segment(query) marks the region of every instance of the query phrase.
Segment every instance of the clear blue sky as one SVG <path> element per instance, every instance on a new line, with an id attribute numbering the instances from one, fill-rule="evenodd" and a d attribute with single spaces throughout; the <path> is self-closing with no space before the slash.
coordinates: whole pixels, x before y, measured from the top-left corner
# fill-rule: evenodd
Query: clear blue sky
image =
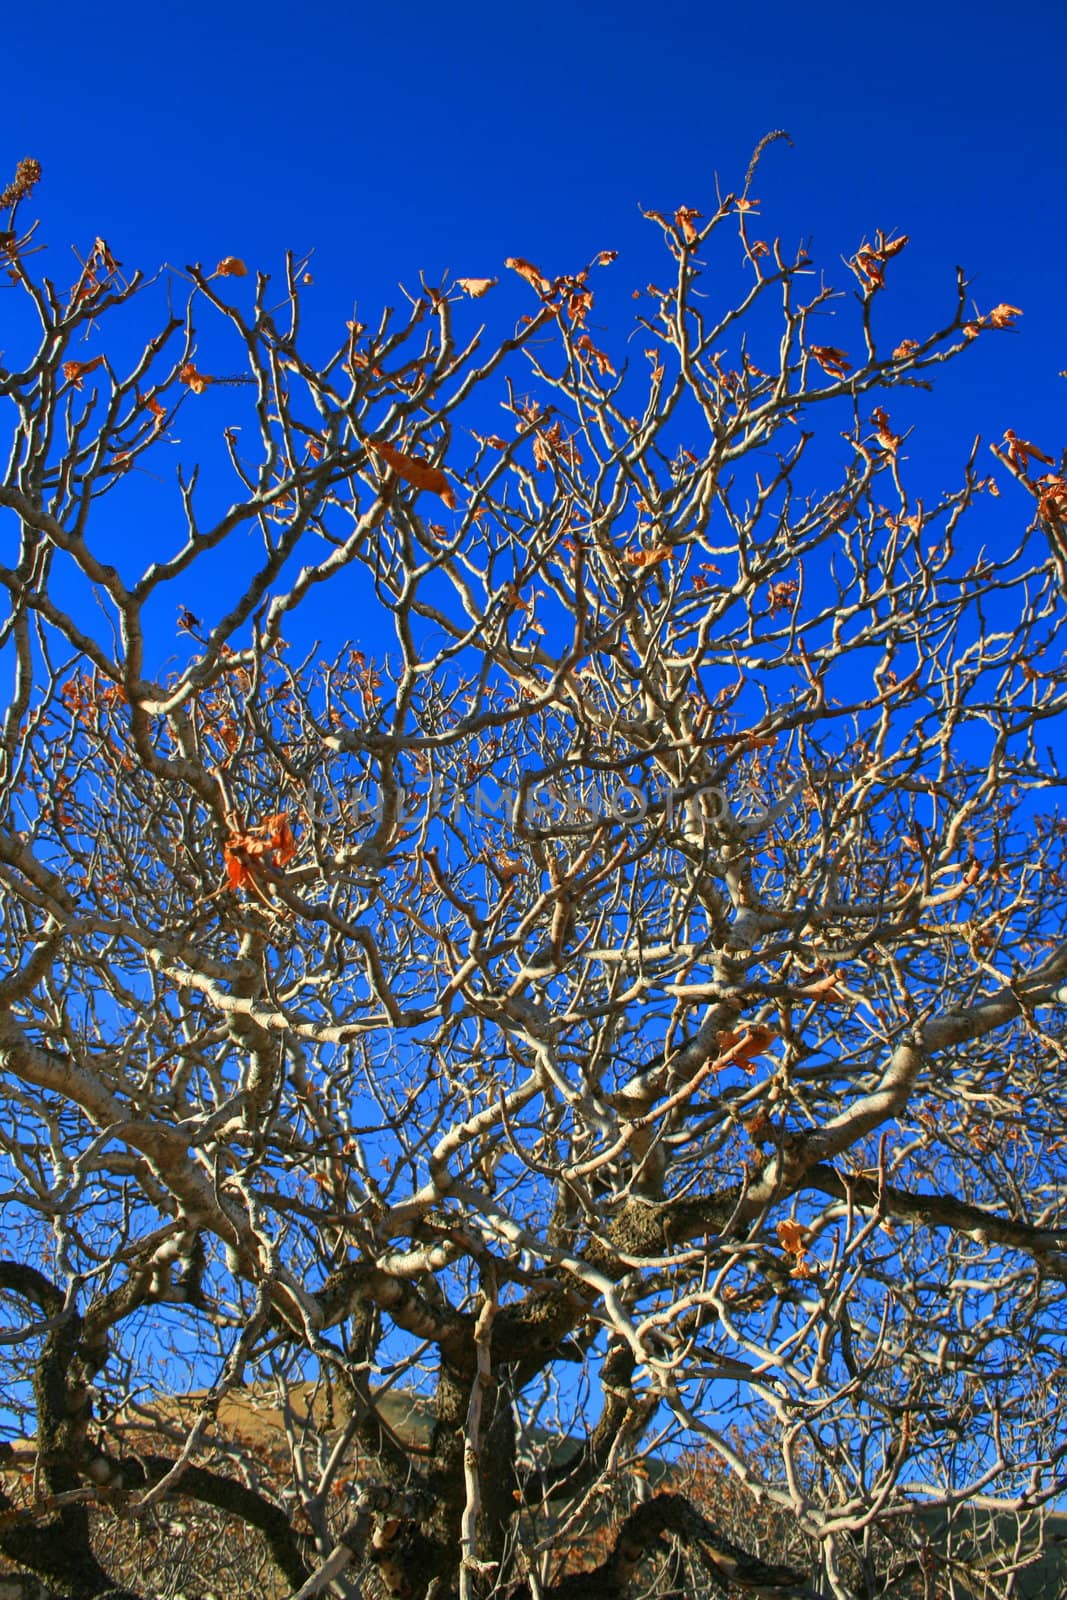
<path id="1" fill-rule="evenodd" d="M 816 260 L 852 288 L 841 260 L 877 227 L 909 232 L 913 245 L 893 270 L 895 295 L 924 327 L 949 307 L 955 263 L 967 267 L 981 309 L 1005 300 L 1024 309 L 1020 333 L 1003 335 L 938 387 L 936 422 L 953 469 L 976 431 L 996 438 L 1008 424 L 1053 454 L 1065 443 L 1066 357 L 1064 151 L 1067 146 L 1067 7 L 1053 0 L 1012 8 L 982 0 L 734 4 L 577 0 L 572 13 L 545 3 L 277 4 L 277 0 L 141 5 L 31 1 L 4 14 L 0 165 L 5 178 L 25 154 L 41 159 L 46 179 L 31 203 L 52 246 L 49 267 L 65 282 L 68 246 L 102 234 L 127 267 L 240 255 L 256 268 L 278 267 L 284 247 L 315 248 L 315 297 L 326 318 L 339 331 L 356 297 L 364 316 L 418 272 L 496 275 L 506 255 L 526 255 L 549 273 L 574 269 L 600 248 L 618 248 L 625 287 L 646 282 L 660 246 L 637 206 L 708 206 L 717 172 L 726 188 L 739 186 L 754 143 L 771 128 L 786 127 L 796 144 L 771 148 L 754 190 L 764 203 L 763 232 L 813 239 Z M 617 351 L 628 326 L 607 341 Z"/>

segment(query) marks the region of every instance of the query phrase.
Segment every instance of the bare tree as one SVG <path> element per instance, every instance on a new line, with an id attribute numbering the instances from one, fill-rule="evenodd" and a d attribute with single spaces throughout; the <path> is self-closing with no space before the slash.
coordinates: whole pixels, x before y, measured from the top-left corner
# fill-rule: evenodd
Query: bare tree
<path id="1" fill-rule="evenodd" d="M 504 337 L 478 322 L 509 288 L 479 277 L 419 289 L 371 328 L 351 319 L 332 355 L 309 354 L 300 327 L 307 266 L 290 258 L 282 285 L 232 259 L 143 279 L 98 239 L 63 276 L 23 218 L 39 169 L 26 161 L 1 199 L 8 330 L 0 390 L 14 425 L 1 483 L 6 704 L 0 741 L 0 1052 L 5 1243 L 0 1548 L 21 1594 L 523 1596 L 737 1593 L 1015 1595 L 1064 1481 L 1066 827 L 1049 799 L 1067 684 L 1062 659 L 1066 481 L 1046 454 L 1009 431 L 992 461 L 976 447 L 951 489 L 910 481 L 890 410 L 1020 313 L 972 306 L 962 274 L 940 329 L 894 331 L 887 282 L 906 239 L 878 234 L 826 274 L 761 231 L 751 180 L 708 210 L 658 214 L 670 286 L 641 292 L 634 336 L 607 352 L 593 310 L 613 257 L 557 277 L 512 257 L 505 277 L 529 309 Z"/>

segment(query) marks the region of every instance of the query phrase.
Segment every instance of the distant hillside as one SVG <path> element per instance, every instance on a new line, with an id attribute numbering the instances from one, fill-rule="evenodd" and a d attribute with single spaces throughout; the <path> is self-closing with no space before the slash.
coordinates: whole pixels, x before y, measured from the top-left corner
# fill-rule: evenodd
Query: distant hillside
<path id="1" fill-rule="evenodd" d="M 917 1565 L 914 1582 L 898 1588 L 900 1599 L 1008 1600 L 1003 1579 L 983 1581 L 983 1573 L 995 1574 L 1009 1551 L 1014 1563 L 1033 1562 L 1015 1574 L 1009 1600 L 1063 1600 L 1067 1593 L 1067 1514 L 1053 1513 L 1027 1520 L 958 1508 L 949 1527 L 946 1512 L 930 1510 L 923 1518 L 929 1530 L 929 1572 L 935 1586 L 928 1590 Z M 145 1529 L 133 1529 L 114 1503 L 92 1512 L 113 1527 L 111 1569 L 147 1595 L 157 1591 L 145 1587 L 146 1570 L 159 1574 L 159 1592 L 195 1598 L 209 1592 L 219 1600 L 247 1600 L 249 1578 L 254 1574 L 258 1600 L 283 1600 L 274 1570 L 256 1560 L 255 1536 L 206 1507 L 198 1507 L 195 1521 L 179 1493 L 167 1506 L 146 1546 Z M 290 1440 L 308 1432 L 332 1436 L 340 1432 L 342 1420 L 333 1416 L 327 1387 L 305 1383 L 291 1386 L 285 1410 L 262 1389 L 235 1390 L 224 1397 L 204 1440 L 204 1450 L 222 1470 L 242 1476 L 253 1463 L 264 1492 L 285 1502 L 277 1486 L 287 1482 Z M 206 1394 L 193 1393 L 136 1404 L 118 1418 L 126 1450 L 163 1450 L 173 1456 L 201 1413 Z M 388 1391 L 375 1398 L 380 1418 L 410 1448 L 427 1447 L 433 1420 L 429 1400 L 408 1391 Z M 680 1464 L 663 1460 L 646 1463 L 648 1488 L 677 1487 L 703 1503 L 699 1476 Z M 0 1558 L 0 1600 L 51 1600 L 46 1590 L 20 1582 Z M 555 1442 L 544 1432 L 533 1435 L 533 1449 L 557 1457 L 579 1448 L 577 1439 Z M 7 1459 L 29 1479 L 34 1453 L 32 1439 L 10 1446 Z M 723 1510 L 721 1480 L 713 1498 L 703 1507 L 714 1523 Z M 360 1468 L 347 1463 L 336 1487 L 344 1495 Z M 951 1547 L 953 1590 L 945 1587 L 942 1559 Z M 585 1567 L 581 1547 L 572 1547 L 567 1568 Z"/>

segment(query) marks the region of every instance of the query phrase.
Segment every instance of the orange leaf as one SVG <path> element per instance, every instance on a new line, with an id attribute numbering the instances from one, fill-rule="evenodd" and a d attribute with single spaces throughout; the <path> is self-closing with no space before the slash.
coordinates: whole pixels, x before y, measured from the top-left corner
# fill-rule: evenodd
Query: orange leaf
<path id="1" fill-rule="evenodd" d="M 788 1254 L 801 1257 L 806 1253 L 805 1246 L 808 1230 L 794 1219 L 783 1219 L 777 1223 L 776 1230 L 777 1236 L 782 1247 Z"/>
<path id="2" fill-rule="evenodd" d="M 490 288 L 496 285 L 498 280 L 494 278 L 459 278 L 456 285 L 472 298 L 479 298 L 486 294 Z"/>
<path id="3" fill-rule="evenodd" d="M 1024 473 L 1028 470 L 1028 463 L 1031 458 L 1052 466 L 1052 460 L 1036 446 L 1018 437 L 1012 428 L 1006 428 L 1004 435 L 1004 439 L 1009 459 L 1015 468 Z"/>
<path id="4" fill-rule="evenodd" d="M 828 347 L 813 345 L 809 347 L 810 353 L 826 371 L 835 377 L 844 378 L 851 369 L 851 363 L 846 353 L 834 347 Z"/>
<path id="5" fill-rule="evenodd" d="M 403 453 L 390 444 L 371 442 L 369 447 L 403 480 L 417 489 L 425 489 L 438 495 L 450 509 L 456 509 L 456 499 L 454 491 L 443 471 L 439 468 L 421 458 L 411 456 Z"/>
<path id="6" fill-rule="evenodd" d="M 898 360 L 902 360 L 906 359 L 915 353 L 920 347 L 918 341 L 911 339 L 903 339 L 893 351 L 893 359 Z"/>
<path id="7" fill-rule="evenodd" d="M 600 374 L 615 375 L 615 370 L 606 354 L 595 347 L 589 335 L 581 334 L 576 342 L 576 348 L 580 353 L 579 359 L 590 360 L 594 361 Z"/>
<path id="8" fill-rule="evenodd" d="M 687 244 L 697 243 L 698 233 L 693 221 L 700 220 L 701 214 L 693 208 L 684 206 L 677 209 L 675 216 L 675 222 L 681 231 Z"/>
<path id="9" fill-rule="evenodd" d="M 721 742 L 727 750 L 736 749 L 747 751 L 773 747 L 776 742 L 776 736 L 772 734 L 760 735 L 754 732 L 748 732 L 723 736 Z"/>
<path id="10" fill-rule="evenodd" d="M 546 294 L 551 290 L 552 284 L 531 263 L 521 258 L 510 257 L 505 260 L 505 267 L 515 271 L 534 287 L 542 295 Z"/>
<path id="11" fill-rule="evenodd" d="M 226 840 L 223 847 L 227 886 L 231 889 L 255 887 L 253 863 L 260 862 L 277 867 L 285 866 L 296 853 L 296 842 L 286 813 L 278 813 L 269 817 L 261 824 L 251 827 L 244 833 L 235 833 Z"/>
<path id="12" fill-rule="evenodd" d="M 268 846 L 274 853 L 275 865 L 285 866 L 296 853 L 296 842 L 287 815 L 281 812 L 269 818 L 264 825 L 267 831 Z"/>
<path id="13" fill-rule="evenodd" d="M 1039 502 L 1039 512 L 1048 520 L 1067 520 L 1067 481 L 1064 477 L 1046 474 L 1039 481 L 1043 487 Z"/>
<path id="14" fill-rule="evenodd" d="M 253 880 L 249 865 L 239 859 L 230 843 L 226 843 L 223 850 L 226 874 L 227 886 L 232 890 L 251 886 Z"/>
<path id="15" fill-rule="evenodd" d="M 835 1001 L 844 1002 L 846 998 L 839 988 L 840 974 L 832 973 L 810 983 L 803 985 L 798 992 L 812 999 L 827 1002 Z"/>
<path id="16" fill-rule="evenodd" d="M 662 545 L 651 549 L 639 550 L 627 552 L 624 558 L 627 563 L 639 567 L 648 567 L 670 559 L 673 554 L 673 548 L 668 545 Z"/>
<path id="17" fill-rule="evenodd" d="M 889 426 L 889 419 L 884 409 L 876 407 L 872 414 L 872 420 L 877 428 L 877 440 L 890 453 L 894 455 L 901 442 L 901 436 L 894 435 Z"/>
<path id="18" fill-rule="evenodd" d="M 719 1033 L 717 1043 L 721 1055 L 738 1064 L 747 1065 L 763 1053 L 777 1036 L 773 1029 L 764 1025 L 746 1025 L 743 1031 L 725 1031 Z"/>
<path id="19" fill-rule="evenodd" d="M 62 368 L 64 379 L 76 388 L 81 389 L 82 380 L 87 374 L 97 369 L 103 364 L 104 356 L 100 355 L 95 358 L 86 362 L 70 361 L 64 362 Z"/>
<path id="20" fill-rule="evenodd" d="M 1022 309 L 1006 304 L 999 304 L 990 311 L 985 319 L 989 326 L 995 329 L 1014 328 L 1014 318 L 1023 314 Z"/>
<path id="21" fill-rule="evenodd" d="M 216 275 L 242 277 L 247 276 L 248 269 L 242 259 L 230 255 L 219 262 L 216 269 Z"/>
<path id="22" fill-rule="evenodd" d="M 179 381 L 184 383 L 196 394 L 202 394 L 205 388 L 214 381 L 212 377 L 200 373 L 192 362 L 188 362 L 181 367 L 178 374 Z"/>

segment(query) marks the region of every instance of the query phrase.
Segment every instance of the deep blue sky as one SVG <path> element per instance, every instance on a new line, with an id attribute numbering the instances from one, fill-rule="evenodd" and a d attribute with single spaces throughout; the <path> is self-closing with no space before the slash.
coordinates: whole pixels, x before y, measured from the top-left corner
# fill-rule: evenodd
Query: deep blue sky
<path id="1" fill-rule="evenodd" d="M 284 248 L 314 249 L 316 309 L 339 335 L 355 298 L 365 319 L 419 271 L 496 276 L 506 255 L 526 255 L 549 273 L 575 269 L 601 248 L 619 248 L 619 290 L 646 283 L 662 259 L 655 229 L 640 219 L 637 206 L 709 208 L 717 172 L 725 188 L 739 187 L 754 143 L 771 128 L 786 127 L 796 143 L 770 149 L 754 190 L 764 203 L 760 234 L 813 239 L 815 259 L 846 289 L 854 286 L 840 260 L 878 227 L 910 233 L 913 245 L 891 270 L 897 310 L 923 330 L 949 312 L 955 263 L 966 266 L 982 311 L 1003 300 L 1024 308 L 1020 332 L 998 336 L 945 380 L 931 404 L 948 485 L 974 432 L 997 438 L 1007 425 L 1055 453 L 1064 444 L 1067 354 L 1064 309 L 1067 28 L 1059 0 L 1012 9 L 984 0 L 722 5 L 656 0 L 577 0 L 573 15 L 547 4 L 328 4 L 104 5 L 31 2 L 4 15 L 0 175 L 27 153 L 42 160 L 46 179 L 31 203 L 52 246 L 47 266 L 63 282 L 77 273 L 67 247 L 103 234 L 126 266 L 243 256 L 252 267 L 276 269 Z M 617 352 L 628 330 L 628 322 L 602 341 Z"/>

